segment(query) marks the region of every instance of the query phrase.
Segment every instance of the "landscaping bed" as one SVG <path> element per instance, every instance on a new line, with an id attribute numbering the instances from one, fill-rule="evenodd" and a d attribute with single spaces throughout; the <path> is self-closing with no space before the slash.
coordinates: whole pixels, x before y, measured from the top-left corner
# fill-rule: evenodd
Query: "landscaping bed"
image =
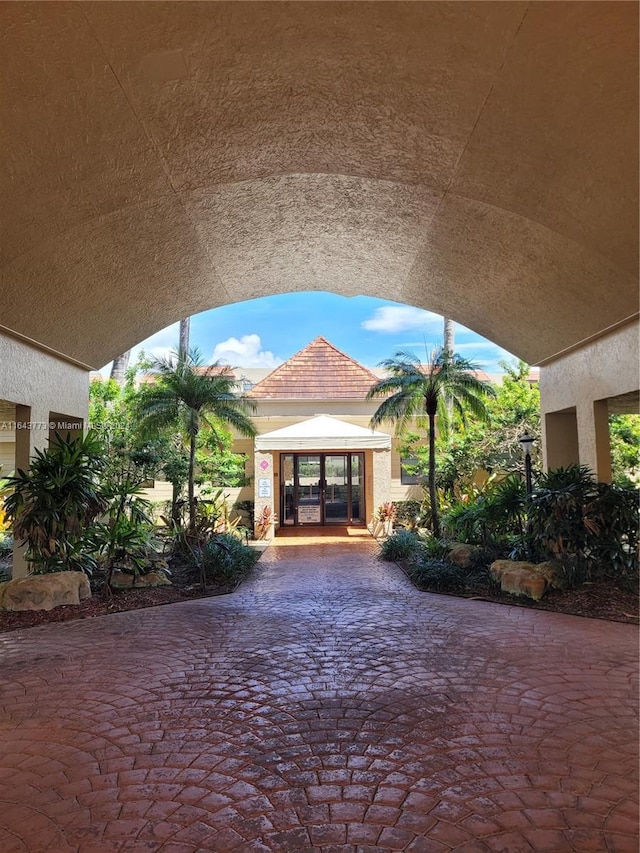
<path id="1" fill-rule="evenodd" d="M 91 581 L 92 595 L 79 604 L 59 606 L 51 610 L 0 612 L 0 634 L 20 629 L 33 627 L 44 624 L 82 619 L 190 600 L 233 593 L 243 577 L 227 582 L 222 581 L 207 583 L 204 590 L 198 580 L 198 572 L 175 559 L 171 564 L 171 586 L 166 586 L 131 588 L 108 591 L 100 573 Z M 260 557 L 256 552 L 255 559 Z"/>
<path id="2" fill-rule="evenodd" d="M 503 592 L 491 582 L 487 574 L 482 572 L 467 575 L 465 590 L 448 591 L 417 584 L 411 576 L 408 564 L 404 561 L 397 561 L 418 588 L 422 591 L 533 609 L 632 624 L 640 624 L 639 599 L 636 593 L 618 588 L 607 579 L 584 583 L 580 588 L 563 590 L 549 589 L 539 602 L 525 597 L 517 597 Z"/>

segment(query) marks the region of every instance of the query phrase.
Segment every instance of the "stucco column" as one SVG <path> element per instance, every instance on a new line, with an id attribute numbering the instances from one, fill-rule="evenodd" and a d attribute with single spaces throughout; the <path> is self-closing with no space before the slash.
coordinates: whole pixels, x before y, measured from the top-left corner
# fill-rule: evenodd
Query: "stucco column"
<path id="1" fill-rule="evenodd" d="M 369 513 L 370 519 L 374 518 L 379 507 L 385 502 L 391 500 L 391 453 L 390 449 L 373 450 L 373 504 L 369 509 Z"/>
<path id="2" fill-rule="evenodd" d="M 576 412 L 574 408 L 569 411 L 546 413 L 542 419 L 542 436 L 543 462 L 545 470 L 551 470 L 580 463 Z"/>
<path id="3" fill-rule="evenodd" d="M 274 461 L 272 452 L 255 451 L 255 468 L 254 481 L 255 485 L 254 498 L 254 536 L 269 539 L 274 537 L 275 527 L 272 523 L 265 532 L 260 528 L 259 522 L 266 508 L 270 508 L 272 520 L 276 515 L 276 507 L 278 506 L 277 481 L 274 475 Z"/>
<path id="4" fill-rule="evenodd" d="M 597 480 L 601 482 L 611 482 L 611 468 L 610 441 L 608 417 L 608 408 L 606 400 L 597 400 L 590 403 L 585 403 L 577 406 L 577 419 L 580 462 L 594 472 Z"/>
<path id="5" fill-rule="evenodd" d="M 599 481 L 610 482 L 611 472 L 608 399 L 637 392 L 640 384 L 640 328 L 636 318 L 593 341 L 554 359 L 541 367 L 540 380 L 545 449 L 545 463 L 550 469 L 577 462 L 593 471 Z"/>

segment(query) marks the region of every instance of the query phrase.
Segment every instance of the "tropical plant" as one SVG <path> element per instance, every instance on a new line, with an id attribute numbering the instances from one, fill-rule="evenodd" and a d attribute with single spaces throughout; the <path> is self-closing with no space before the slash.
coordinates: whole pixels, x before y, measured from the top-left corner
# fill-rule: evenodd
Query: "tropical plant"
<path id="1" fill-rule="evenodd" d="M 143 574 L 150 568 L 148 557 L 150 552 L 157 549 L 158 544 L 154 538 L 154 524 L 151 514 L 151 503 L 143 497 L 144 485 L 144 474 L 131 461 L 128 470 L 122 470 L 114 474 L 103 483 L 103 494 L 108 503 L 108 515 L 105 521 L 98 521 L 95 525 L 95 538 L 100 552 L 105 556 L 106 584 L 110 588 L 113 571 L 117 568 L 130 572 L 136 576 Z"/>
<path id="2" fill-rule="evenodd" d="M 234 586 L 242 580 L 255 564 L 259 556 L 259 552 L 243 543 L 235 535 L 227 533 L 217 535 L 191 551 L 190 558 L 190 566 L 199 572 L 201 585 L 205 587 L 207 583 L 225 584 Z"/>
<path id="3" fill-rule="evenodd" d="M 410 577 L 414 584 L 421 589 L 439 592 L 461 592 L 467 587 L 467 572 L 459 566 L 443 560 L 429 558 L 418 562 L 411 567 L 409 571 Z"/>
<path id="4" fill-rule="evenodd" d="M 396 509 L 395 504 L 391 501 L 384 501 L 378 508 L 376 516 L 378 521 L 385 522 L 391 522 L 395 519 L 396 513 Z"/>
<path id="5" fill-rule="evenodd" d="M 10 556 L 12 552 L 13 548 L 13 537 L 11 533 L 4 531 L 0 531 L 0 559 L 4 559 Z"/>
<path id="6" fill-rule="evenodd" d="M 196 481 L 198 485 L 202 485 L 201 494 L 214 491 L 220 487 L 239 487 L 249 485 L 251 479 L 246 475 L 245 469 L 247 460 L 246 454 L 233 452 L 233 436 L 222 424 L 218 424 L 216 434 L 208 430 L 203 430 L 196 456 Z"/>
<path id="7" fill-rule="evenodd" d="M 516 538 L 521 539 L 525 536 L 527 498 L 525 485 L 517 475 L 510 475 L 500 480 L 489 480 L 487 488 L 477 491 L 472 500 L 458 500 L 449 509 L 443 517 L 443 525 L 448 535 L 455 540 L 487 547 Z"/>
<path id="8" fill-rule="evenodd" d="M 469 413 L 463 429 L 453 417 L 452 428 L 448 434 L 439 433 L 436 438 L 436 484 L 450 498 L 460 498 L 477 477 L 479 471 L 498 473 L 524 473 L 524 462 L 519 437 L 527 432 L 537 438 L 532 449 L 532 462 L 534 473 L 541 469 L 540 415 L 540 395 L 538 383 L 529 381 L 529 367 L 524 361 L 515 366 L 502 362 L 503 380 L 495 386 L 495 396 L 486 400 L 487 419 L 476 419 Z M 409 432 L 403 435 L 399 448 L 401 455 L 415 458 L 415 464 L 410 468 L 405 466 L 406 472 L 426 476 L 429 463 L 428 448 L 421 446 L 420 435 Z"/>
<path id="9" fill-rule="evenodd" d="M 381 544 L 381 559 L 388 561 L 395 561 L 408 558 L 412 556 L 420 546 L 420 540 L 417 533 L 406 529 L 397 532 L 393 535 L 383 540 Z"/>
<path id="10" fill-rule="evenodd" d="M 256 524 L 258 539 L 265 539 L 268 535 L 272 527 L 276 523 L 276 518 L 271 507 L 267 505 L 264 505 L 257 519 Z"/>
<path id="11" fill-rule="evenodd" d="M 397 524 L 409 530 L 415 530 L 418 528 L 423 527 L 426 521 L 426 514 L 423 502 L 416 500 L 408 500 L 404 501 L 396 501 L 396 520 Z"/>
<path id="12" fill-rule="evenodd" d="M 628 584 L 637 583 L 638 569 L 638 491 L 596 481 L 591 471 L 584 466 L 574 465 L 550 471 L 542 475 L 530 499 L 528 537 L 531 550 L 538 559 L 556 559 L 570 568 L 575 583 L 601 575 L 612 575 Z"/>
<path id="13" fill-rule="evenodd" d="M 251 402 L 235 394 L 237 382 L 230 370 L 218 364 L 206 367 L 198 349 L 194 349 L 187 355 L 175 353 L 166 359 L 157 360 L 154 364 L 155 382 L 144 389 L 139 398 L 138 409 L 141 426 L 149 430 L 180 424 L 189 438 L 188 482 L 189 531 L 194 532 L 196 522 L 195 467 L 198 437 L 202 427 L 207 426 L 215 436 L 223 425 L 228 425 L 243 435 L 253 437 L 257 432 L 247 413 L 252 407 Z"/>
<path id="14" fill-rule="evenodd" d="M 56 441 L 46 451 L 37 450 L 28 473 L 19 468 L 16 475 L 7 479 L 11 493 L 5 500 L 5 509 L 12 522 L 16 539 L 27 546 L 26 558 L 36 573 L 77 570 L 90 574 L 96 566 L 95 554 L 96 546 L 92 522 L 107 509 L 107 503 L 99 484 L 99 477 L 105 465 L 104 447 L 97 435 L 90 430 L 86 435 L 66 436 L 56 435 Z"/>
<path id="15" fill-rule="evenodd" d="M 640 415 L 636 414 L 611 415 L 609 420 L 612 478 L 616 485 L 628 487 L 637 487 L 640 482 Z"/>
<path id="16" fill-rule="evenodd" d="M 446 432 L 449 426 L 446 401 L 464 426 L 467 411 L 480 419 L 487 417 L 485 400 L 496 393 L 489 383 L 476 378 L 476 365 L 456 354 L 452 354 L 440 347 L 435 349 L 428 355 L 427 362 L 423 364 L 413 352 L 398 351 L 393 358 L 383 360 L 380 364 L 387 372 L 387 376 L 374 385 L 367 394 L 367 399 L 385 397 L 371 419 L 371 427 L 375 428 L 385 421 L 395 422 L 397 434 L 415 422 L 420 428 L 427 420 L 429 443 L 428 487 L 430 502 L 433 536 L 440 537 L 440 525 L 436 487 L 436 419 L 442 432 Z"/>

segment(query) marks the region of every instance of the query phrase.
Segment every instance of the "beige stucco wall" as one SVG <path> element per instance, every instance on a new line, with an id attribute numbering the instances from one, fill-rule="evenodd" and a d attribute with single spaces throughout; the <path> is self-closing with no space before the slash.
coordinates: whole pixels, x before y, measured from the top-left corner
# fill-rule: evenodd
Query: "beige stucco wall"
<path id="1" fill-rule="evenodd" d="M 48 436 L 49 413 L 56 412 L 86 420 L 88 413 L 88 397 L 89 375 L 87 370 L 70 362 L 42 351 L 0 332 L 0 399 L 27 406 L 31 409 L 31 422 L 46 424 L 44 428 L 31 430 L 31 447 L 45 447 Z"/>
<path id="2" fill-rule="evenodd" d="M 86 422 L 88 415 L 88 397 L 89 375 L 87 370 L 70 362 L 31 346 L 27 343 L 4 334 L 0 332 L 0 399 L 16 404 L 16 421 L 27 422 L 29 428 L 15 430 L 15 448 L 16 466 L 26 466 L 35 449 L 44 449 L 48 443 L 50 414 L 54 412 Z M 16 545 L 13 570 L 14 577 L 23 576 L 28 571 L 21 552 Z"/>
<path id="3" fill-rule="evenodd" d="M 639 322 L 635 320 L 584 346 L 574 350 L 542 366 L 540 378 L 544 465 L 550 467 L 577 462 L 590 468 L 601 481 L 610 480 L 609 435 L 606 401 L 610 398 L 637 391 L 640 387 Z M 568 458 L 576 449 L 575 433 L 577 429 L 577 459 Z"/>
<path id="4" fill-rule="evenodd" d="M 374 450 L 372 453 L 372 467 L 371 474 L 372 500 L 367 505 L 367 510 L 368 520 L 372 519 L 376 511 L 381 504 L 391 499 L 391 450 Z"/>

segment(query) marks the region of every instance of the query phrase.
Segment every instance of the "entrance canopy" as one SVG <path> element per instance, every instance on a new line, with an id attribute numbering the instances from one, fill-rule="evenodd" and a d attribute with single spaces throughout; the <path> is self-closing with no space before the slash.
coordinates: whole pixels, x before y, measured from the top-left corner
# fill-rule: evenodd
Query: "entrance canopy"
<path id="1" fill-rule="evenodd" d="M 302 422 L 258 436 L 255 441 L 255 451 L 288 450 L 345 450 L 390 449 L 392 440 L 389 435 L 355 425 L 327 415 L 319 415 Z"/>

